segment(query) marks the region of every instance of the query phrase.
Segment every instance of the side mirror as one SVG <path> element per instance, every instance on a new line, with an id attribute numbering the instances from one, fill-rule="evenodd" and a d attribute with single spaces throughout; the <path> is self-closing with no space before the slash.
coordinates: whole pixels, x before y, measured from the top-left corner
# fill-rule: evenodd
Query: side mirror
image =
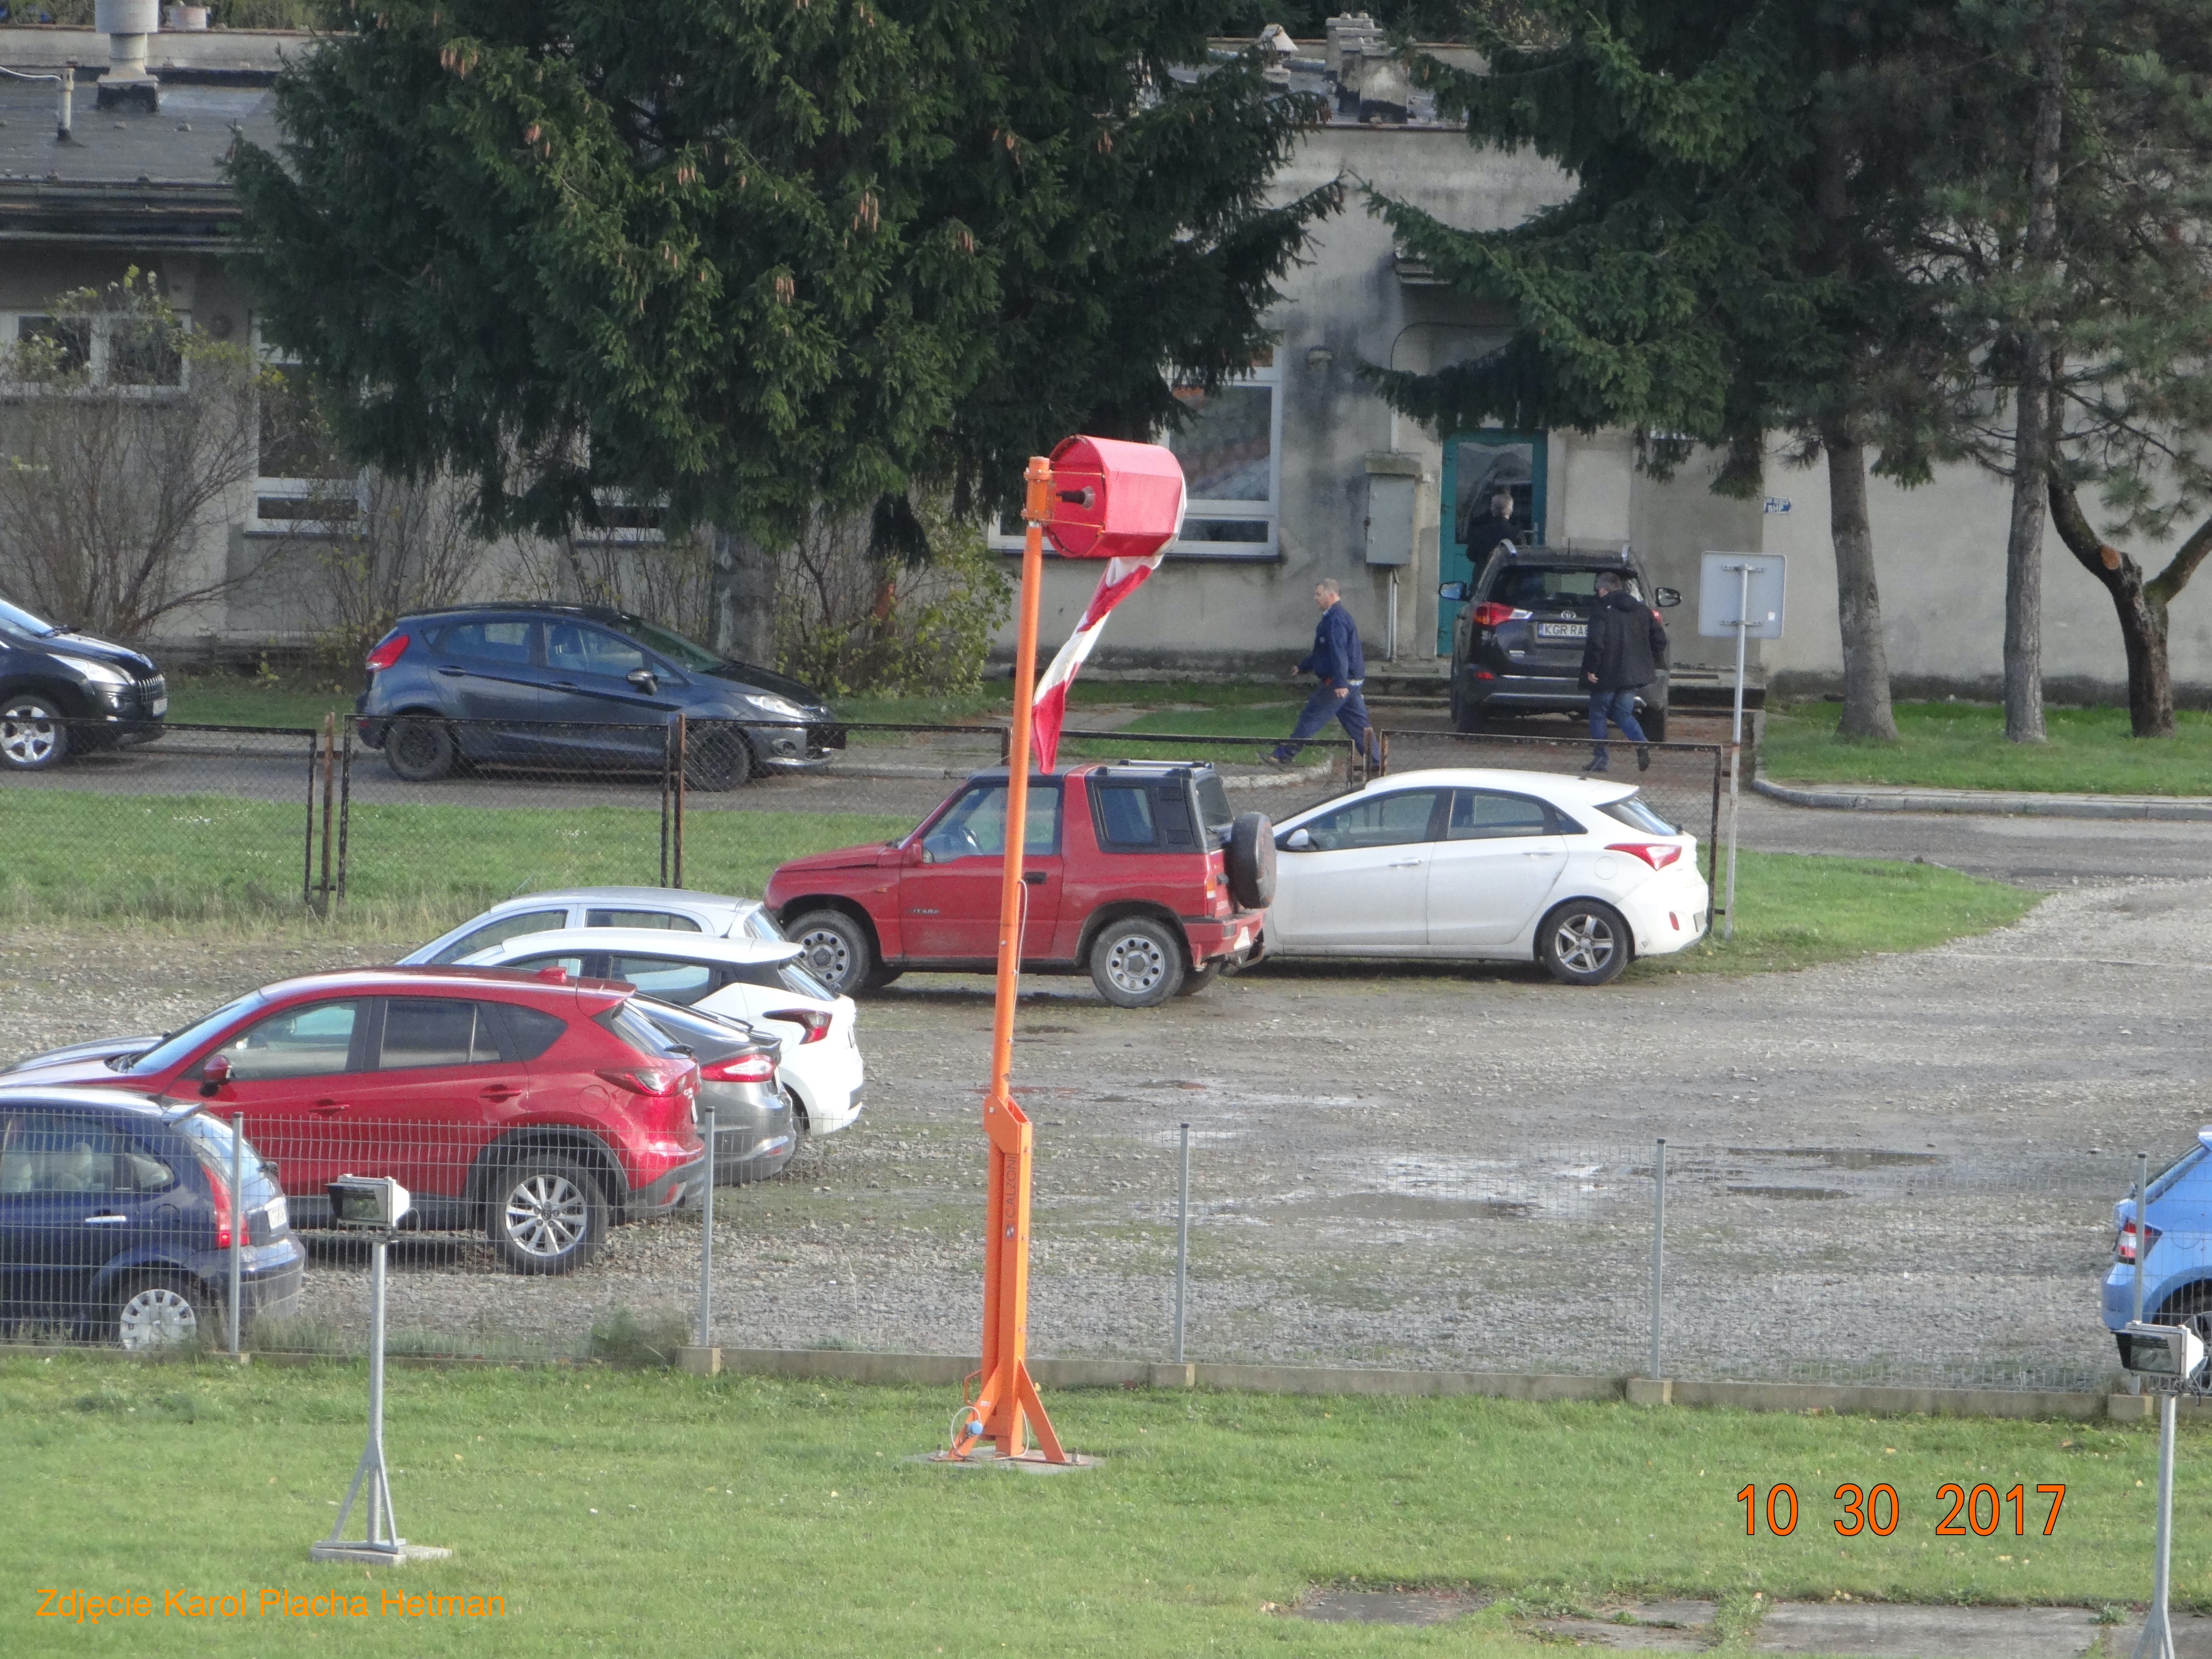
<path id="1" fill-rule="evenodd" d="M 218 1054 L 209 1058 L 200 1068 L 201 1082 L 199 1091 L 203 1097 L 212 1098 L 230 1079 L 232 1069 L 231 1062 L 225 1055 Z"/>
<path id="2" fill-rule="evenodd" d="M 626 677 L 627 683 L 638 690 L 648 696 L 657 692 L 658 684 L 656 676 L 649 669 L 641 668 L 630 672 Z"/>
<path id="3" fill-rule="evenodd" d="M 1313 847 L 1312 840 L 1307 830 L 1300 828 L 1291 832 L 1283 843 L 1285 849 L 1299 851 L 1309 850 Z"/>
<path id="4" fill-rule="evenodd" d="M 1449 602 L 1465 602 L 1469 597 L 1469 584 L 1462 580 L 1439 583 L 1437 592 L 1439 598 Z"/>
<path id="5" fill-rule="evenodd" d="M 1655 603 L 1660 608 L 1672 608 L 1682 604 L 1682 595 L 1678 589 L 1666 586 L 1658 586 L 1654 589 Z"/>

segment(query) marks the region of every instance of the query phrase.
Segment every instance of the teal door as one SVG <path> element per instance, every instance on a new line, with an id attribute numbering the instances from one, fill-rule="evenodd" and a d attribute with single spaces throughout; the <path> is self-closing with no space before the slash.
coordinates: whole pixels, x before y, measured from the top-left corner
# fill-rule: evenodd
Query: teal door
<path id="1" fill-rule="evenodd" d="M 1474 574 L 1468 550 L 1468 528 L 1491 514 L 1490 497 L 1501 489 L 1512 496 L 1512 539 L 1522 547 L 1543 545 L 1546 517 L 1547 443 L 1544 434 L 1485 430 L 1450 437 L 1444 444 L 1441 491 L 1439 580 L 1470 580 Z M 1459 603 L 1439 601 L 1437 655 L 1449 656 L 1455 620 L 1462 607 Z"/>

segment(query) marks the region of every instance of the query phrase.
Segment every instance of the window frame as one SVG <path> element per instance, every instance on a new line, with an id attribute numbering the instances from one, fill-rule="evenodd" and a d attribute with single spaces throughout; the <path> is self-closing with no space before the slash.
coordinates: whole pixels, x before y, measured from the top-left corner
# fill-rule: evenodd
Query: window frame
<path id="1" fill-rule="evenodd" d="M 40 320 L 51 323 L 82 322 L 88 333 L 85 384 L 64 389 L 12 378 L 0 380 L 0 392 L 11 398 L 77 397 L 101 394 L 155 401 L 183 397 L 190 388 L 191 362 L 180 354 L 178 380 L 173 383 L 118 382 L 109 379 L 115 325 L 127 319 L 106 313 L 64 313 L 21 308 L 0 311 L 0 343 L 11 348 L 22 341 L 21 328 L 26 321 Z M 191 328 L 190 312 L 175 312 L 179 326 L 188 333 Z"/>
<path id="2" fill-rule="evenodd" d="M 356 468 L 350 476 L 354 513 L 345 520 L 270 514 L 264 510 L 270 503 L 311 502 L 319 493 L 325 501 L 343 499 L 347 493 L 338 475 L 320 478 L 277 476 L 263 472 L 262 392 L 257 389 L 255 475 L 242 529 L 246 537 L 307 535 L 331 538 L 354 533 L 368 514 L 366 469 Z M 258 318 L 252 326 L 252 349 L 257 362 L 264 368 L 283 370 L 303 368 L 299 360 L 263 343 Z"/>

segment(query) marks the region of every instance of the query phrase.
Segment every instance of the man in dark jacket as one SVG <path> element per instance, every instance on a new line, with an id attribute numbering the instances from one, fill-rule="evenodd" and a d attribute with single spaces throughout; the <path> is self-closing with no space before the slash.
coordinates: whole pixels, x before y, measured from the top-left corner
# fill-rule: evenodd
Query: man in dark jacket
<path id="1" fill-rule="evenodd" d="M 1609 755 L 1605 742 L 1608 720 L 1638 745 L 1638 770 L 1649 769 L 1650 753 L 1645 734 L 1635 715 L 1636 693 L 1656 680 L 1657 665 L 1666 661 L 1667 635 L 1657 612 L 1626 592 L 1621 574 L 1607 569 L 1596 576 L 1597 604 L 1587 629 L 1581 677 L 1589 690 L 1589 724 L 1595 754 L 1584 771 L 1597 774 L 1608 770 Z"/>
<path id="2" fill-rule="evenodd" d="M 1298 749 L 1334 718 L 1371 762 L 1379 759 L 1379 745 L 1373 735 L 1361 690 L 1364 678 L 1364 653 L 1357 625 L 1341 603 L 1339 583 L 1325 576 L 1316 584 L 1314 597 L 1322 614 L 1316 633 L 1313 650 L 1292 669 L 1292 677 L 1310 672 L 1321 681 L 1297 719 L 1291 737 L 1265 757 L 1274 764 L 1288 764 Z"/>
<path id="3" fill-rule="evenodd" d="M 1473 569 L 1479 574 L 1488 554 L 1500 543 L 1513 538 L 1513 499 L 1510 491 L 1500 488 L 1489 497 L 1487 514 L 1479 517 L 1470 516 L 1460 527 L 1460 537 Z"/>

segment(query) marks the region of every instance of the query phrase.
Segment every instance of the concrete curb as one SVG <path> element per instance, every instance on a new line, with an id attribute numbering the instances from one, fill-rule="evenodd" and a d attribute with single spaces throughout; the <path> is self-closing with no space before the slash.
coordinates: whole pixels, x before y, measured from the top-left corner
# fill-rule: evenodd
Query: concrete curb
<path id="1" fill-rule="evenodd" d="M 1833 785 L 1801 786 L 1778 783 L 1756 772 L 1750 781 L 1751 789 L 1765 796 L 1802 807 L 1864 811 L 1923 812 L 1998 816 L 2024 816 L 2102 820 L 2141 820 L 2212 823 L 2212 797 L 2113 796 L 1938 789 L 1888 786 Z"/>
<path id="2" fill-rule="evenodd" d="M 2152 1397 L 2089 1392 L 1730 1382 L 1537 1373 L 1476 1372 L 1236 1364 L 1166 1364 L 1123 1359 L 1032 1358 L 1030 1369 L 1041 1386 L 1055 1389 L 1201 1389 L 1263 1394 L 1384 1397 L 1484 1396 L 1540 1403 L 1572 1401 L 1871 1416 L 1920 1415 L 2035 1420 L 2148 1420 Z M 721 1373 L 861 1383 L 957 1387 L 977 1370 L 980 1361 L 967 1356 L 831 1349 L 723 1349 L 719 1351 Z M 591 1369 L 589 1363 L 394 1355 L 386 1362 L 395 1369 Z M 0 1345 L 0 1358 L 70 1356 L 130 1361 L 137 1358 L 111 1348 Z M 265 1352 L 240 1357 L 258 1364 L 285 1366 L 353 1363 L 361 1356 Z M 2183 1400 L 2184 1414 L 2212 1418 L 2212 1400 Z"/>

